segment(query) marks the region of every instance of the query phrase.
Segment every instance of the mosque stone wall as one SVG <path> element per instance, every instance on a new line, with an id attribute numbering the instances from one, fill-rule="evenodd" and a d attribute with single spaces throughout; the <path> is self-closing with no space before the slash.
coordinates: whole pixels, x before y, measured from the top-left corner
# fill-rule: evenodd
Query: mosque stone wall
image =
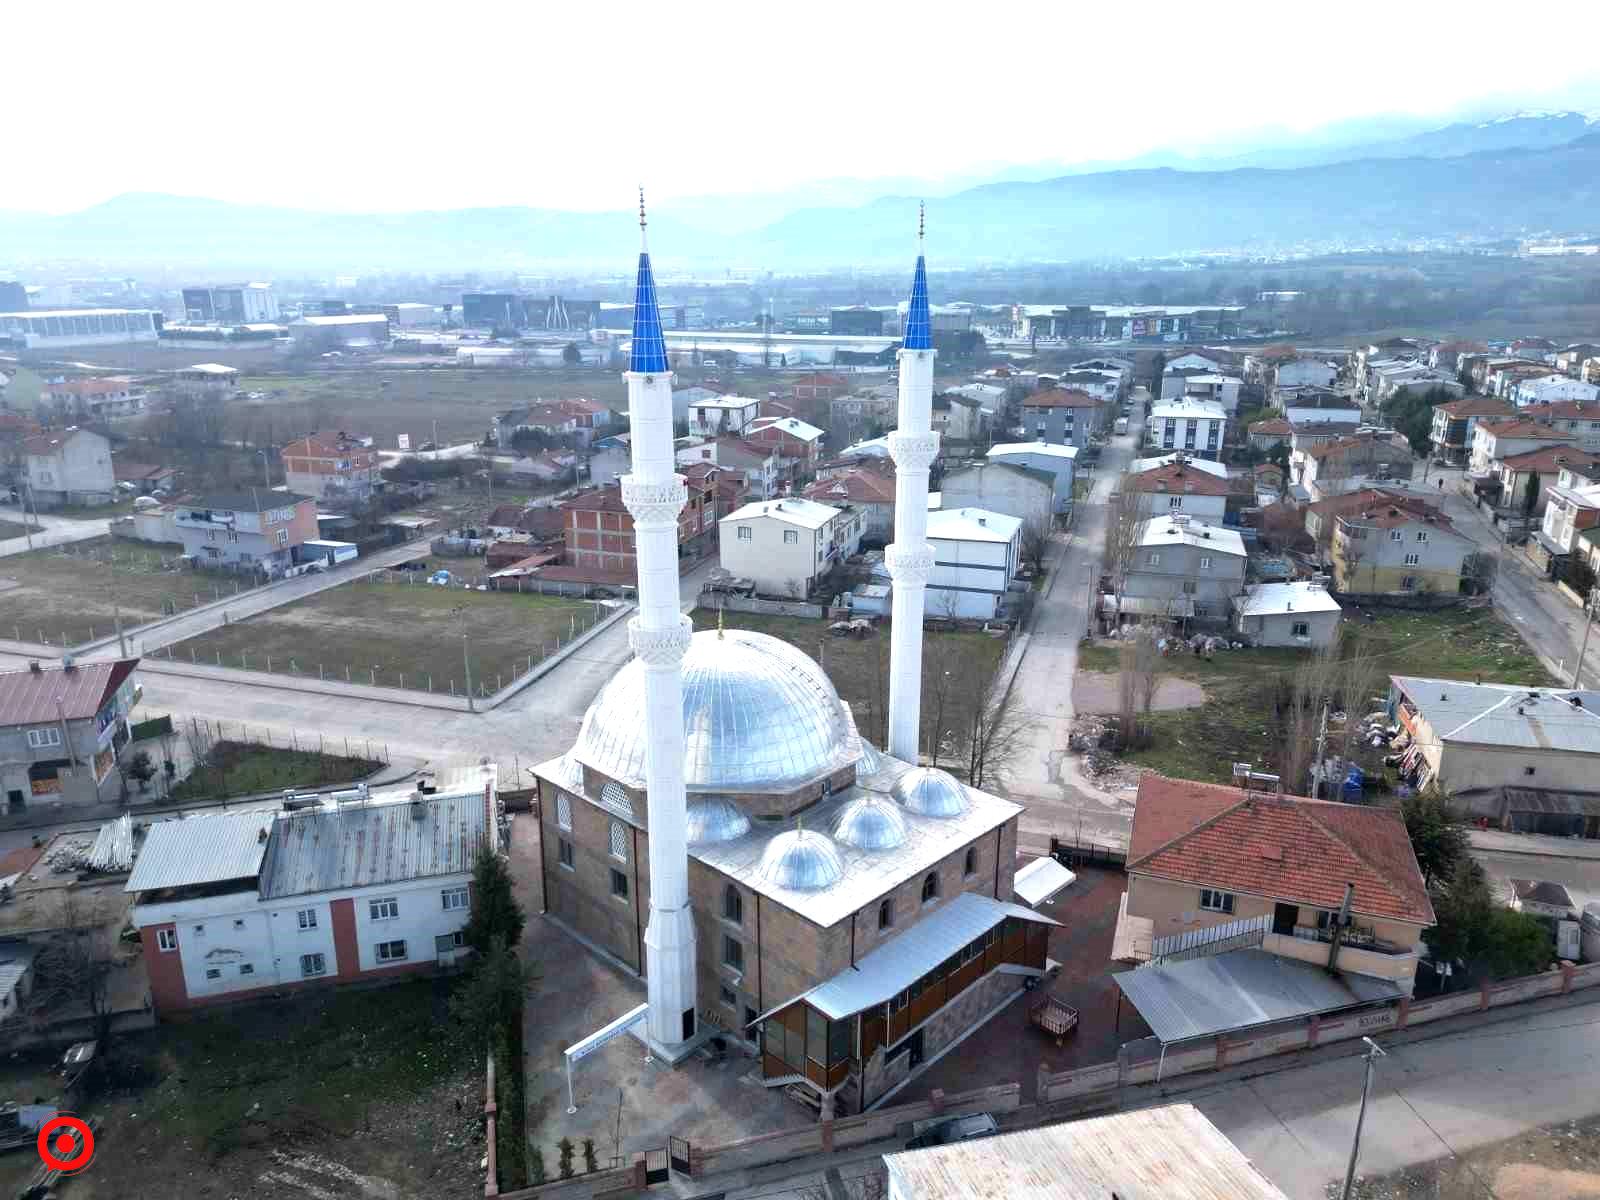
<path id="1" fill-rule="evenodd" d="M 546 911 L 637 971 L 642 971 L 640 936 L 648 908 L 647 835 L 577 796 L 566 793 L 572 819 L 572 830 L 559 827 L 557 799 L 560 789 L 541 780 L 541 853 L 543 857 Z M 626 862 L 610 855 L 612 823 L 622 824 Z M 627 899 L 611 895 L 611 870 L 621 870 L 629 882 Z M 559 863 L 559 843 L 564 840 L 573 846 L 573 863 L 570 868 Z"/>

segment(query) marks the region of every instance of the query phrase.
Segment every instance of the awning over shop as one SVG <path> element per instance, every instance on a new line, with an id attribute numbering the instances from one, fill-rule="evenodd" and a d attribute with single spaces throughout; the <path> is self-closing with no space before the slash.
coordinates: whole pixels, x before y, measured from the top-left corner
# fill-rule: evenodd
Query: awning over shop
<path id="1" fill-rule="evenodd" d="M 1171 1043 L 1397 999 L 1404 994 L 1394 983 L 1351 973 L 1329 975 L 1322 967 L 1289 959 L 1257 949 L 1247 949 L 1160 966 L 1148 966 L 1115 974 L 1115 982 L 1161 1042 Z"/>

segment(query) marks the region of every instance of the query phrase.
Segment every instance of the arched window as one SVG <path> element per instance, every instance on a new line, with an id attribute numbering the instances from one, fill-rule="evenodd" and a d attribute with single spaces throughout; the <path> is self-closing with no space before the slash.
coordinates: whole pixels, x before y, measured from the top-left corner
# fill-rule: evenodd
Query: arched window
<path id="1" fill-rule="evenodd" d="M 975 846 L 969 846 L 966 851 L 964 869 L 964 875 L 969 878 L 977 873 L 977 863 L 976 850 Z"/>
<path id="2" fill-rule="evenodd" d="M 724 919 L 735 924 L 742 924 L 742 895 L 734 885 L 730 884 L 725 888 L 723 911 Z"/>
<path id="3" fill-rule="evenodd" d="M 623 862 L 627 862 L 627 844 L 628 840 L 624 825 L 617 821 L 611 821 L 609 835 L 610 852 L 613 857 Z"/>
<path id="4" fill-rule="evenodd" d="M 921 895 L 922 901 L 926 902 L 937 898 L 939 894 L 939 880 L 937 872 L 929 872 L 924 878 Z"/>
<path id="5" fill-rule="evenodd" d="M 878 929 L 883 930 L 891 928 L 894 922 L 894 909 L 892 900 L 887 898 L 881 901 L 878 911 Z"/>

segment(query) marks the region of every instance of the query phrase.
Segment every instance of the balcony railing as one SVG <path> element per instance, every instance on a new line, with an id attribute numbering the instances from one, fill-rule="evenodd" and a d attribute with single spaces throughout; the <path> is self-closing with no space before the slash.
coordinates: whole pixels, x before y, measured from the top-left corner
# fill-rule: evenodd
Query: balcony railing
<path id="1" fill-rule="evenodd" d="M 1364 950 L 1380 954 L 1399 956 L 1415 953 L 1413 949 L 1380 939 L 1369 931 L 1353 928 L 1346 930 L 1341 940 L 1341 947 Z M 1292 935 L 1297 939 L 1331 945 L 1333 935 L 1330 930 L 1309 926 L 1295 925 Z"/>

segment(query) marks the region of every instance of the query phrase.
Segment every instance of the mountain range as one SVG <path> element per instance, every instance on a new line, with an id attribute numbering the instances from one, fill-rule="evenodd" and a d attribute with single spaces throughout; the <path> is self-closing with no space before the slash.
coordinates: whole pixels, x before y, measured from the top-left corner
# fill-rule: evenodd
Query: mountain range
<path id="1" fill-rule="evenodd" d="M 1600 126 L 1578 113 L 1520 114 L 1353 144 L 1275 145 L 1217 158 L 1166 162 L 1161 154 L 1123 164 L 1011 166 L 980 181 L 826 180 L 776 196 L 707 196 L 665 205 L 651 218 L 652 239 L 664 263 L 757 265 L 783 269 L 899 262 L 911 251 L 916 197 L 929 196 L 930 239 L 940 264 L 1171 256 L 1226 251 L 1270 252 L 1299 247 L 1375 246 L 1427 240 L 1513 237 L 1540 231 L 1592 231 L 1600 208 Z M 510 207 L 381 214 L 333 214 L 151 193 L 131 193 L 60 217 L 0 209 L 0 263 L 91 262 L 114 266 L 203 266 L 213 271 L 530 269 L 627 263 L 635 244 L 629 215 Z"/>

